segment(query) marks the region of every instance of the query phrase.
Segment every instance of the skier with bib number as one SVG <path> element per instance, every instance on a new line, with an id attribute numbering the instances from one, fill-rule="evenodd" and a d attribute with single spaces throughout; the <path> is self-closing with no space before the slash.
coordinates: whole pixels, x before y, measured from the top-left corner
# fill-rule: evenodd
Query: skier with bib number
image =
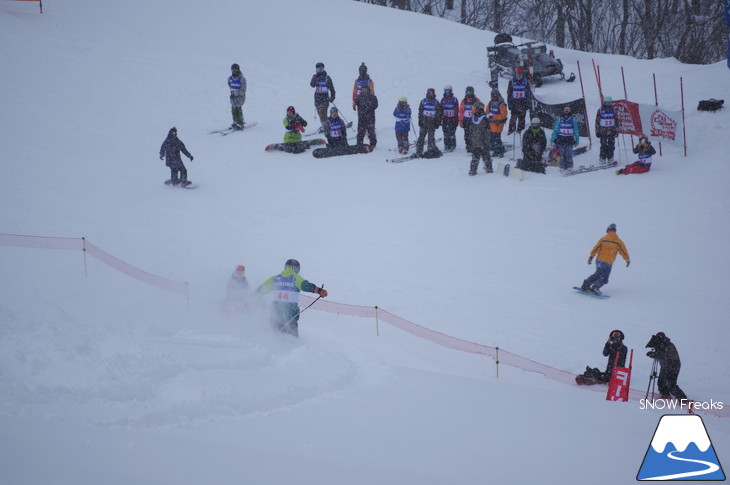
<path id="1" fill-rule="evenodd" d="M 298 304 L 299 300 L 299 293 L 303 291 L 318 294 L 323 298 L 328 296 L 328 291 L 313 284 L 299 275 L 300 265 L 296 259 L 288 259 L 285 264 L 285 269 L 279 274 L 272 276 L 261 284 L 256 291 L 256 295 L 263 295 L 274 292 L 274 300 L 271 307 L 270 321 L 277 330 L 298 337 L 298 321 L 300 312 Z"/>

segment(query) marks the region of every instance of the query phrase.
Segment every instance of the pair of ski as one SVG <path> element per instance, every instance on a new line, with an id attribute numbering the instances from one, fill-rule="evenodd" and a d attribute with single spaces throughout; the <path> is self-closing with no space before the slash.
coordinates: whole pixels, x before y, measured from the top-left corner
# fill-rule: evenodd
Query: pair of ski
<path id="1" fill-rule="evenodd" d="M 222 136 L 226 136 L 232 133 L 243 131 L 257 125 L 257 122 L 250 123 L 245 123 L 242 128 L 237 128 L 229 127 L 224 129 L 214 130 L 209 130 L 209 134 L 219 134 Z"/>
<path id="2" fill-rule="evenodd" d="M 617 161 L 612 163 L 604 165 L 579 166 L 570 170 L 566 171 L 561 174 L 564 176 L 569 176 L 586 173 L 614 168 L 618 165 Z"/>

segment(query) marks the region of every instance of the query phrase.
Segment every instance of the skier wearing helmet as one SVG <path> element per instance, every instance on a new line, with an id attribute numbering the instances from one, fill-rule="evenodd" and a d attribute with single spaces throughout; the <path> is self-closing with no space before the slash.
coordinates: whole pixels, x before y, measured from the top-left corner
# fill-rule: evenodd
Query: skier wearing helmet
<path id="1" fill-rule="evenodd" d="M 573 169 L 573 147 L 579 143 L 579 134 L 577 120 L 573 117 L 571 107 L 564 107 L 562 116 L 556 120 L 551 138 L 551 143 L 558 147 L 560 159 L 560 170 L 562 174 Z"/>
<path id="2" fill-rule="evenodd" d="M 473 126 L 471 122 L 473 106 L 473 103 L 480 102 L 479 98 L 475 96 L 474 89 L 472 86 L 467 86 L 465 92 L 465 96 L 462 101 L 459 112 L 459 126 L 464 129 L 464 138 L 467 152 L 471 154 L 472 150 L 470 136 L 470 130 Z"/>
<path id="3" fill-rule="evenodd" d="M 315 88 L 314 97 L 314 104 L 323 126 L 327 118 L 328 104 L 334 102 L 335 98 L 335 89 L 331 78 L 325 70 L 325 66 L 321 61 L 316 64 L 316 71 L 310 82 L 310 86 Z"/>
<path id="4" fill-rule="evenodd" d="M 359 67 L 359 75 L 356 79 L 353 86 L 352 103 L 353 101 L 353 110 L 357 110 L 357 98 L 362 92 L 362 87 L 367 87 L 370 94 L 375 95 L 374 83 L 368 74 L 368 69 L 364 62 Z"/>
<path id="5" fill-rule="evenodd" d="M 326 290 L 313 284 L 299 275 L 300 265 L 296 259 L 290 259 L 285 262 L 285 267 L 282 272 L 267 279 L 256 290 L 256 295 L 263 295 L 274 292 L 274 300 L 271 307 L 270 321 L 275 328 L 281 332 L 290 334 L 298 337 L 298 321 L 300 312 L 298 304 L 299 300 L 299 293 L 303 291 L 318 294 L 323 298 L 329 294 Z"/>
<path id="6" fill-rule="evenodd" d="M 429 88 L 427 91 L 426 96 L 421 102 L 419 106 L 418 117 L 419 135 L 416 144 L 416 149 L 415 153 L 416 157 L 431 158 L 437 158 L 442 155 L 441 151 L 437 148 L 435 140 L 435 131 L 441 126 L 442 110 L 442 106 L 436 96 L 435 89 Z M 425 140 L 428 135 L 428 149 L 424 154 L 423 150 Z"/>
<path id="7" fill-rule="evenodd" d="M 467 122 L 470 126 L 468 130 L 466 129 L 467 125 L 465 123 L 465 132 L 469 133 L 469 144 L 471 148 L 472 158 L 470 165 L 469 175 L 472 176 L 476 175 L 480 160 L 484 160 L 484 170 L 488 173 L 493 173 L 492 160 L 490 154 L 490 137 L 491 133 L 490 129 L 489 114 L 485 113 L 484 105 L 478 101 L 474 101 L 472 108 L 472 115 Z"/>
<path id="8" fill-rule="evenodd" d="M 509 121 L 508 136 L 514 132 L 521 133 L 525 128 L 525 122 L 526 116 L 530 103 L 530 99 L 532 95 L 530 85 L 527 78 L 524 76 L 522 67 L 515 68 L 515 76 L 509 81 L 507 91 L 507 101 L 511 116 Z"/>
<path id="9" fill-rule="evenodd" d="M 228 79 L 228 84 L 230 91 L 230 99 L 233 122 L 231 128 L 238 130 L 242 130 L 245 124 L 243 114 L 242 107 L 245 102 L 246 96 L 247 82 L 240 69 L 240 66 L 235 62 L 231 67 L 232 74 Z"/>
<path id="10" fill-rule="evenodd" d="M 502 158 L 505 153 L 505 149 L 501 139 L 501 134 L 507 120 L 507 108 L 499 90 L 495 88 L 491 92 L 491 99 L 485 109 L 486 113 L 490 116 L 490 147 L 492 151 L 492 156 Z"/>
<path id="11" fill-rule="evenodd" d="M 459 123 L 459 100 L 453 93 L 453 89 L 451 85 L 444 86 L 444 93 L 441 100 L 442 110 L 442 116 L 441 121 L 444 137 L 444 147 L 445 151 L 450 152 L 456 150 L 456 130 Z"/>

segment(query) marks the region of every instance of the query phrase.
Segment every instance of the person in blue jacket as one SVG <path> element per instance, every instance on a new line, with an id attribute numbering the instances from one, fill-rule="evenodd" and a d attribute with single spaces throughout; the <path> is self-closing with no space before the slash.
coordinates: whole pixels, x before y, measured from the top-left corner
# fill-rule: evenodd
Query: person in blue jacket
<path id="1" fill-rule="evenodd" d="M 573 115 L 571 108 L 566 106 L 563 110 L 563 114 L 555 123 L 551 138 L 551 143 L 558 147 L 560 159 L 560 168 L 561 172 L 572 170 L 573 166 L 573 147 L 579 143 L 579 134 L 577 121 Z"/>
<path id="2" fill-rule="evenodd" d="M 177 136 L 177 131 L 176 127 L 172 127 L 169 131 L 167 137 L 162 144 L 159 155 L 161 160 L 165 158 L 166 164 L 171 170 L 171 179 L 165 183 L 175 185 L 179 184 L 186 187 L 192 183 L 186 179 L 188 174 L 185 166 L 182 161 L 180 153 L 184 153 L 193 162 L 193 156 L 189 153 L 184 144 Z"/>
<path id="3" fill-rule="evenodd" d="M 246 98 L 247 83 L 246 79 L 243 75 L 238 64 L 234 63 L 231 67 L 231 75 L 228 79 L 228 84 L 230 91 L 230 96 L 231 110 L 233 121 L 231 128 L 237 130 L 243 129 L 245 123 L 242 108 Z"/>
<path id="4" fill-rule="evenodd" d="M 270 321 L 277 330 L 298 337 L 298 321 L 300 312 L 298 304 L 299 300 L 299 293 L 303 291 L 318 294 L 323 298 L 328 296 L 328 291 L 313 284 L 299 275 L 300 265 L 296 259 L 290 259 L 285 262 L 285 268 L 282 272 L 267 279 L 256 290 L 256 295 L 264 295 L 275 291 L 274 300 L 271 308 Z"/>
<path id="5" fill-rule="evenodd" d="M 394 110 L 393 115 L 396 119 L 395 124 L 395 132 L 399 153 L 405 155 L 408 153 L 410 144 L 409 141 L 409 135 L 411 128 L 411 123 L 412 111 L 409 105 L 406 97 L 399 98 L 397 106 Z"/>

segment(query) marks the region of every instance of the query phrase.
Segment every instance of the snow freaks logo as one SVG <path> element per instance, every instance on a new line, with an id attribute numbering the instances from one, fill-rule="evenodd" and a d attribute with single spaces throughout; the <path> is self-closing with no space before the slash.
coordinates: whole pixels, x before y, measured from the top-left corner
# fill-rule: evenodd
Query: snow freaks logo
<path id="1" fill-rule="evenodd" d="M 664 415 L 660 420 L 636 478 L 641 481 L 646 480 L 657 481 L 680 480 L 722 481 L 726 479 L 701 417 L 696 415 Z"/>

